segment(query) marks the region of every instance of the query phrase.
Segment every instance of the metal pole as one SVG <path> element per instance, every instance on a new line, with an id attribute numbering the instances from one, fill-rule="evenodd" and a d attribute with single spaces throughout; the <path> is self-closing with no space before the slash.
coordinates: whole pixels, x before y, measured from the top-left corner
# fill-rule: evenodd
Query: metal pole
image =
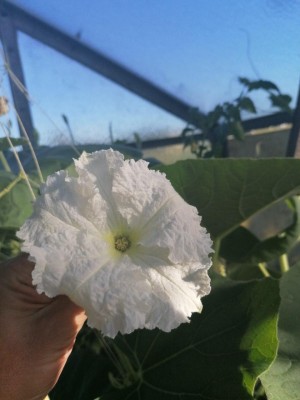
<path id="1" fill-rule="evenodd" d="M 286 154 L 287 157 L 292 157 L 297 156 L 296 152 L 297 148 L 297 144 L 299 140 L 300 126 L 300 86 L 299 88 L 297 102 L 296 107 L 293 114 L 293 121 L 292 126 L 289 137 Z"/>
<path id="2" fill-rule="evenodd" d="M 0 37 L 3 45 L 4 53 L 8 67 L 25 88 L 25 81 L 22 66 L 17 39 L 17 31 L 10 13 L 2 5 L 0 9 Z M 10 75 L 8 74 L 13 99 L 15 108 L 21 120 L 31 142 L 34 147 L 36 144 L 34 134 L 34 129 L 28 100 L 25 95 L 17 86 Z M 24 136 L 21 126 L 18 123 L 19 127 L 20 136 Z"/>

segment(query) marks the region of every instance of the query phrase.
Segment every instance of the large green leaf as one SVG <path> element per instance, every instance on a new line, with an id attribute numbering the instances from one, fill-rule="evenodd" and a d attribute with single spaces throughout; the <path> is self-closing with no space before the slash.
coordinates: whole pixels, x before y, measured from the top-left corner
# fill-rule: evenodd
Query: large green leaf
<path id="1" fill-rule="evenodd" d="M 268 206 L 273 202 L 300 192 L 300 160 L 292 159 L 215 159 L 213 160 L 189 160 L 181 161 L 169 166 L 161 166 L 160 170 L 166 173 L 174 187 L 185 200 L 196 207 L 203 218 L 203 224 L 214 237 L 218 237 L 227 233 L 235 228 L 242 222 L 258 211 Z"/>
<path id="2" fill-rule="evenodd" d="M 103 400 L 188 400 L 192 399 L 203 400 L 211 399 L 250 400 L 258 376 L 269 367 L 276 354 L 277 346 L 276 326 L 279 301 L 278 281 L 270 279 L 241 283 L 220 279 L 216 284 L 211 294 L 203 299 L 204 307 L 202 314 L 194 314 L 190 324 L 184 324 L 169 333 L 164 333 L 158 330 L 139 330 L 130 335 L 118 336 L 113 342 L 117 347 L 117 352 L 127 373 L 120 376 L 112 366 L 104 374 L 103 365 L 107 364 L 107 358 L 102 355 L 90 355 L 83 360 L 73 354 L 73 365 L 71 359 L 52 395 L 50 400 L 92 400 L 97 396 Z"/>
<path id="3" fill-rule="evenodd" d="M 229 134 L 233 135 L 236 139 L 241 141 L 244 140 L 245 134 L 245 132 L 241 123 L 242 122 L 236 121 L 230 122 L 228 128 Z"/>
<path id="4" fill-rule="evenodd" d="M 262 382 L 265 388 L 269 400 L 299 400 L 300 396 L 300 289 L 300 263 L 294 266 L 282 277 L 280 285 L 281 302 L 279 314 L 278 332 L 279 340 L 279 350 L 276 360 L 269 370 L 262 376 Z"/>
<path id="5" fill-rule="evenodd" d="M 1 195 L 0 202 L 0 228 L 18 229 L 23 223 L 25 219 L 29 217 L 32 211 L 32 199 L 27 186 L 24 180 L 20 181 L 13 185 L 17 178 L 14 174 L 2 171 L 0 171 L 0 191 Z"/>

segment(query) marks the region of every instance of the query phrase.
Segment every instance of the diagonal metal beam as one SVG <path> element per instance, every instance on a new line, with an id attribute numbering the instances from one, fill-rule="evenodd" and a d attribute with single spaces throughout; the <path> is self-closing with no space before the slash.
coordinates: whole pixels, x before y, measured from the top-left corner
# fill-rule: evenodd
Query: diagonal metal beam
<path id="1" fill-rule="evenodd" d="M 2 0 L 4 9 L 12 18 L 17 29 L 50 47 L 109 79 L 130 91 L 161 108 L 186 121 L 190 121 L 190 111 L 192 107 L 188 104 L 139 75 L 110 58 L 50 25 L 18 7 L 6 1 Z"/>
<path id="2" fill-rule="evenodd" d="M 18 45 L 16 28 L 11 17 L 2 6 L 1 1 L 0 1 L 0 38 L 3 45 L 4 55 L 7 63 L 14 74 L 22 84 L 22 85 L 26 87 Z M 24 137 L 23 129 L 24 127 L 34 147 L 36 144 L 33 125 L 30 108 L 28 101 L 24 95 L 17 86 L 9 74 L 9 78 L 11 90 L 15 108 L 24 126 L 22 127 L 18 121 L 20 135 Z"/>

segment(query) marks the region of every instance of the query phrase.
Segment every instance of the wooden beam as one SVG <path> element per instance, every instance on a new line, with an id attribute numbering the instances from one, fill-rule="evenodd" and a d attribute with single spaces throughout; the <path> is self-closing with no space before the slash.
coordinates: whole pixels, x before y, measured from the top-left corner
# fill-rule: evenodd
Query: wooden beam
<path id="1" fill-rule="evenodd" d="M 12 17 L 9 12 L 1 6 L 0 9 L 0 38 L 2 42 L 4 53 L 8 66 L 24 87 L 26 87 L 17 40 L 17 32 Z M 15 108 L 31 141 L 32 145 L 36 145 L 34 133 L 34 129 L 31 114 L 30 107 L 25 95 L 21 91 L 14 82 L 11 76 L 8 74 L 13 99 Z M 18 122 L 19 128 L 20 136 L 24 136 L 23 129 Z"/>

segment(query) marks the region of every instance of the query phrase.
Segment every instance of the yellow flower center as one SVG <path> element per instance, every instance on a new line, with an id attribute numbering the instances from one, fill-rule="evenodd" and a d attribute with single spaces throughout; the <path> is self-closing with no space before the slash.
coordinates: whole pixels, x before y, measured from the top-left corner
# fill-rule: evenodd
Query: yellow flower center
<path id="1" fill-rule="evenodd" d="M 117 235 L 114 239 L 114 245 L 115 249 L 123 253 L 131 247 L 131 242 L 128 236 L 124 235 Z"/>

